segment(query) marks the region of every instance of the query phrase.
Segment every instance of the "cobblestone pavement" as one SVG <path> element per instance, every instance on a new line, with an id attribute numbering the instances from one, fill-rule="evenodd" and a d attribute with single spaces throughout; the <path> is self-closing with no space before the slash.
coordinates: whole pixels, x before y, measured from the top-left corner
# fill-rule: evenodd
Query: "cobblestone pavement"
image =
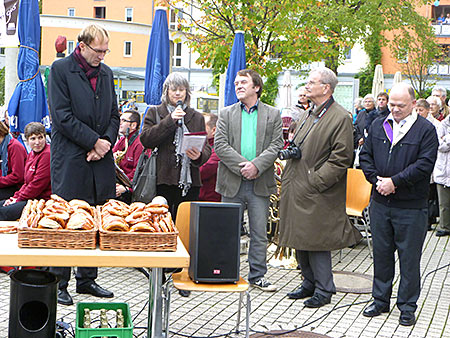
<path id="1" fill-rule="evenodd" d="M 362 316 L 363 310 L 371 298 L 369 294 L 355 294 L 338 292 L 332 299 L 331 304 L 318 309 L 306 309 L 301 300 L 294 301 L 286 298 L 286 294 L 297 287 L 300 279 L 298 270 L 269 267 L 266 277 L 280 289 L 274 293 L 268 293 L 255 289 L 251 289 L 251 312 L 250 325 L 253 333 L 276 330 L 291 330 L 297 328 L 304 331 L 323 334 L 333 338 L 346 337 L 425 337 L 429 338 L 450 337 L 450 267 L 445 265 L 450 263 L 450 237 L 437 238 L 430 230 L 425 241 L 422 259 L 422 290 L 418 305 L 416 326 L 404 327 L 398 324 L 399 311 L 395 306 L 395 298 L 391 302 L 390 312 L 372 319 Z M 170 337 L 199 337 L 216 336 L 234 331 L 238 299 L 238 294 L 193 292 L 188 298 L 182 297 L 174 290 L 172 294 L 170 321 Z M 135 327 L 134 333 L 135 337 L 146 337 L 147 314 L 148 280 L 141 272 L 131 268 L 100 268 L 97 282 L 102 286 L 114 292 L 115 298 L 110 301 L 125 302 L 129 304 Z M 339 252 L 333 252 L 333 270 L 355 272 L 372 275 L 373 264 L 366 243 L 363 241 L 354 248 L 343 249 L 341 262 L 339 262 Z M 9 312 L 9 277 L 5 274 L 0 274 L 0 338 L 7 337 Z M 74 325 L 76 306 L 58 306 L 56 317 Z M 75 281 L 73 277 L 69 285 L 69 291 L 75 301 L 102 302 L 97 298 L 75 293 Z M 241 255 L 241 275 L 245 278 L 248 272 L 247 255 Z M 397 265 L 394 292 L 395 296 L 399 280 Z M 241 331 L 245 328 L 245 315 L 242 315 Z M 241 334 L 231 333 L 228 337 L 245 337 Z"/>

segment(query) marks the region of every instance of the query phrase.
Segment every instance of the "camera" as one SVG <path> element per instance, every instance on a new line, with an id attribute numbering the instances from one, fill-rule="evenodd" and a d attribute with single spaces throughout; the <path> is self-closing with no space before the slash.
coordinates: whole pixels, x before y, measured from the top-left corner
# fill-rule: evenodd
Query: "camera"
<path id="1" fill-rule="evenodd" d="M 278 154 L 278 158 L 282 160 L 293 159 L 301 159 L 302 156 L 300 148 L 298 146 L 297 147 L 293 141 L 289 141 L 289 144 L 287 148 L 279 151 Z"/>

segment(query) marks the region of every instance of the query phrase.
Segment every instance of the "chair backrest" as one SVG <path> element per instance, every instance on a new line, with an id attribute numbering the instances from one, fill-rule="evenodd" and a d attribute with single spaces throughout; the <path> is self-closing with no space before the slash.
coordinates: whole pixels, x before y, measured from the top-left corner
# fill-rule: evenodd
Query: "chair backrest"
<path id="1" fill-rule="evenodd" d="M 347 172 L 347 182 L 346 203 L 346 207 L 362 212 L 368 205 L 370 201 L 372 186 L 366 179 L 362 170 L 350 168 Z"/>
<path id="2" fill-rule="evenodd" d="M 176 219 L 176 228 L 178 229 L 180 238 L 187 251 L 189 252 L 189 238 L 190 228 L 189 230 L 190 224 L 190 212 L 191 202 L 182 202 L 178 207 Z"/>

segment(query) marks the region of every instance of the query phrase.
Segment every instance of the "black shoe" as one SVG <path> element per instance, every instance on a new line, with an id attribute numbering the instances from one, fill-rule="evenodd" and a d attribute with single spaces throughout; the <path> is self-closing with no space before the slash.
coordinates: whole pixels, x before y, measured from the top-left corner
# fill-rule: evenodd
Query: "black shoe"
<path id="1" fill-rule="evenodd" d="M 101 287 L 97 284 L 93 282 L 86 285 L 79 287 L 78 285 L 76 288 L 76 292 L 82 294 L 90 294 L 96 297 L 109 298 L 115 297 L 114 296 L 113 292 L 107 290 Z"/>
<path id="2" fill-rule="evenodd" d="M 331 297 L 326 297 L 320 294 L 316 293 L 314 293 L 313 296 L 304 302 L 304 305 L 309 308 L 319 308 L 331 302 Z"/>
<path id="3" fill-rule="evenodd" d="M 450 235 L 450 231 L 443 230 L 439 230 L 436 232 L 436 236 L 439 237 L 446 236 Z"/>
<path id="4" fill-rule="evenodd" d="M 189 297 L 191 293 L 190 291 L 186 290 L 179 290 L 179 295 L 183 297 Z"/>
<path id="5" fill-rule="evenodd" d="M 73 300 L 69 293 L 68 293 L 67 289 L 62 289 L 58 290 L 57 302 L 60 304 L 65 305 L 73 305 Z"/>
<path id="6" fill-rule="evenodd" d="M 414 325 L 416 321 L 415 317 L 414 312 L 408 311 L 401 311 L 401 314 L 399 318 L 399 324 L 405 326 L 410 326 Z"/>
<path id="7" fill-rule="evenodd" d="M 383 313 L 389 312 L 389 306 L 383 306 L 377 305 L 374 301 L 373 303 L 366 307 L 363 312 L 363 316 L 368 317 L 373 317 L 381 315 Z"/>
<path id="8" fill-rule="evenodd" d="M 311 297 L 314 295 L 314 291 L 313 290 L 309 290 L 302 286 L 300 286 L 300 287 L 291 292 L 287 294 L 288 298 L 293 299 L 301 299 L 309 297 Z"/>

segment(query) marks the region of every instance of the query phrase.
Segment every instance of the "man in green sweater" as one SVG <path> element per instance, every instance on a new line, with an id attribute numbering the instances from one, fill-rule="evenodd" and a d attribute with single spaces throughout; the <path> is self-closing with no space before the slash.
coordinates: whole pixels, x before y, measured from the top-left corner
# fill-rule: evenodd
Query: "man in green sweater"
<path id="1" fill-rule="evenodd" d="M 220 159 L 217 178 L 216 191 L 222 195 L 222 201 L 240 203 L 248 212 L 250 235 L 250 243 L 248 257 L 250 268 L 248 279 L 251 285 L 265 291 L 275 291 L 277 288 L 264 278 L 267 271 L 266 258 L 266 250 L 267 242 L 266 227 L 268 216 L 270 195 L 276 192 L 276 184 L 274 174 L 274 164 L 279 150 L 283 147 L 282 128 L 282 122 L 279 110 L 259 101 L 263 87 L 263 81 L 258 73 L 249 69 L 245 69 L 238 72 L 234 82 L 236 94 L 239 102 L 225 108 L 220 112 L 215 139 L 215 151 Z"/>

